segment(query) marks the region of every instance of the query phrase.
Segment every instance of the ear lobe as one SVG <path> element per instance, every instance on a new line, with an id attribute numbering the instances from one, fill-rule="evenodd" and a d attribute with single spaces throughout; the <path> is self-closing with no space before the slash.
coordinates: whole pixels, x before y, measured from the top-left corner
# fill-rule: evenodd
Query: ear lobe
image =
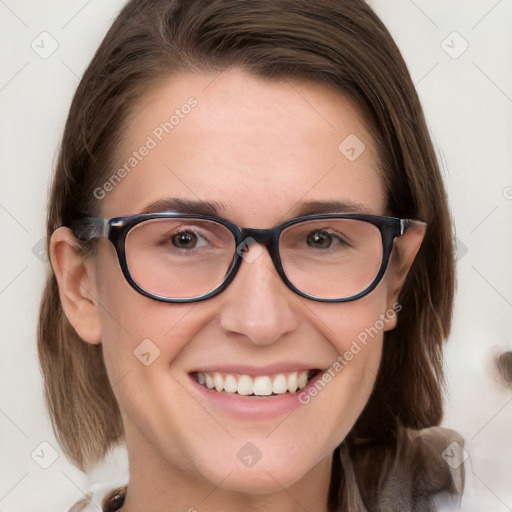
<path id="1" fill-rule="evenodd" d="M 69 228 L 60 227 L 52 235 L 50 241 L 50 261 L 58 283 L 60 300 L 65 314 L 71 324 L 82 339 L 86 342 L 93 344 L 101 344 L 101 327 L 97 302 L 95 298 L 97 294 L 95 288 L 92 262 L 83 256 L 77 247 L 77 241 Z"/>
<path id="2" fill-rule="evenodd" d="M 410 269 L 422 244 L 426 231 L 427 225 L 423 223 L 419 223 L 411 226 L 402 236 L 395 238 L 390 267 L 391 277 L 388 298 L 388 307 L 392 307 L 393 304 L 396 304 L 400 292 Z"/>

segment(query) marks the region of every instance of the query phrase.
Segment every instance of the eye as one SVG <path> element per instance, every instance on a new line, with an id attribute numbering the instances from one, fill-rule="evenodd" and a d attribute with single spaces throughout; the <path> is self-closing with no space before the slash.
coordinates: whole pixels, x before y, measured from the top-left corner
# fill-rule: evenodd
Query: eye
<path id="1" fill-rule="evenodd" d="M 333 237 L 330 233 L 320 230 L 310 232 L 307 238 L 307 244 L 312 247 L 325 249 L 330 247 L 333 241 Z"/>
<path id="2" fill-rule="evenodd" d="M 194 248 L 198 242 L 198 238 L 196 234 L 191 231 L 182 231 L 171 237 L 172 244 L 178 248 L 187 249 Z"/>

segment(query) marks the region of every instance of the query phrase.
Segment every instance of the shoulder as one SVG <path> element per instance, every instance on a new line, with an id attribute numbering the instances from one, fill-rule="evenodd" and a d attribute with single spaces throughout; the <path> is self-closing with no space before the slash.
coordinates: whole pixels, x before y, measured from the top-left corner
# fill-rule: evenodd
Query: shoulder
<path id="1" fill-rule="evenodd" d="M 460 510 L 461 496 L 464 485 L 464 462 L 467 454 L 464 449 L 464 441 L 461 435 L 451 429 L 437 427 L 418 430 L 402 428 L 396 432 L 396 437 L 388 442 L 375 443 L 363 438 L 351 439 L 340 446 L 340 457 L 342 478 L 339 490 L 338 510 L 347 510 L 342 505 L 346 496 L 359 505 L 349 509 L 371 512 L 389 510 L 398 510 L 402 512 L 444 512 Z"/>
<path id="2" fill-rule="evenodd" d="M 379 450 L 370 446 L 365 462 L 361 467 L 359 482 L 366 501 L 369 505 L 368 510 L 399 510 L 403 512 L 428 512 L 460 510 L 461 495 L 464 485 L 463 449 L 464 441 L 461 435 L 453 430 L 437 427 L 418 430 L 410 429 L 402 429 L 397 432 L 396 444 L 384 446 Z M 369 487 L 365 484 L 365 474 L 371 474 L 371 460 L 378 463 L 380 469 L 374 475 L 374 484 Z"/>
<path id="3" fill-rule="evenodd" d="M 439 427 L 433 427 L 416 431 L 407 431 L 412 447 L 412 458 L 411 462 L 413 473 L 413 484 L 412 488 L 413 498 L 417 505 L 416 509 L 421 511 L 422 503 L 428 499 L 435 504 L 435 510 L 457 510 L 460 503 L 464 487 L 465 475 L 464 464 L 467 454 L 464 448 L 464 440 L 458 432 L 450 429 Z"/>

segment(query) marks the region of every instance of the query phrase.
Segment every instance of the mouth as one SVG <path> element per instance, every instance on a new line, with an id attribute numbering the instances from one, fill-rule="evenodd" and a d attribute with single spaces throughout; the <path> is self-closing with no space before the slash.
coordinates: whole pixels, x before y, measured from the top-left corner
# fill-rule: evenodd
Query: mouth
<path id="1" fill-rule="evenodd" d="M 309 381 L 313 379 L 321 371 L 317 369 L 306 370 L 254 376 L 243 374 L 216 372 L 193 372 L 192 376 L 199 384 L 208 389 L 216 392 L 242 396 L 278 396 L 295 393 L 306 387 Z"/>

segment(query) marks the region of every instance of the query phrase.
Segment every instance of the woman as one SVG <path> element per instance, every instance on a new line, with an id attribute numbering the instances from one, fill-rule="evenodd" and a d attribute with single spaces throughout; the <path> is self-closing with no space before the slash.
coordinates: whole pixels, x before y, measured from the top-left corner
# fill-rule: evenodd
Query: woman
<path id="1" fill-rule="evenodd" d="M 450 219 L 443 185 L 418 98 L 398 49 L 377 17 L 362 0 L 338 1 L 269 0 L 261 2 L 136 0 L 129 3 L 113 24 L 78 87 L 67 122 L 49 204 L 48 237 L 53 273 L 49 278 L 40 314 L 39 347 L 48 403 L 57 436 L 69 458 L 82 470 L 101 459 L 115 443 L 126 442 L 130 466 L 129 485 L 106 494 L 103 510 L 152 511 L 196 510 L 427 511 L 459 499 L 463 473 L 445 462 L 441 454 L 453 442 L 463 443 L 458 434 L 437 427 L 442 417 L 442 342 L 449 333 L 454 285 Z M 85 499 L 72 510 L 98 509 Z"/>

